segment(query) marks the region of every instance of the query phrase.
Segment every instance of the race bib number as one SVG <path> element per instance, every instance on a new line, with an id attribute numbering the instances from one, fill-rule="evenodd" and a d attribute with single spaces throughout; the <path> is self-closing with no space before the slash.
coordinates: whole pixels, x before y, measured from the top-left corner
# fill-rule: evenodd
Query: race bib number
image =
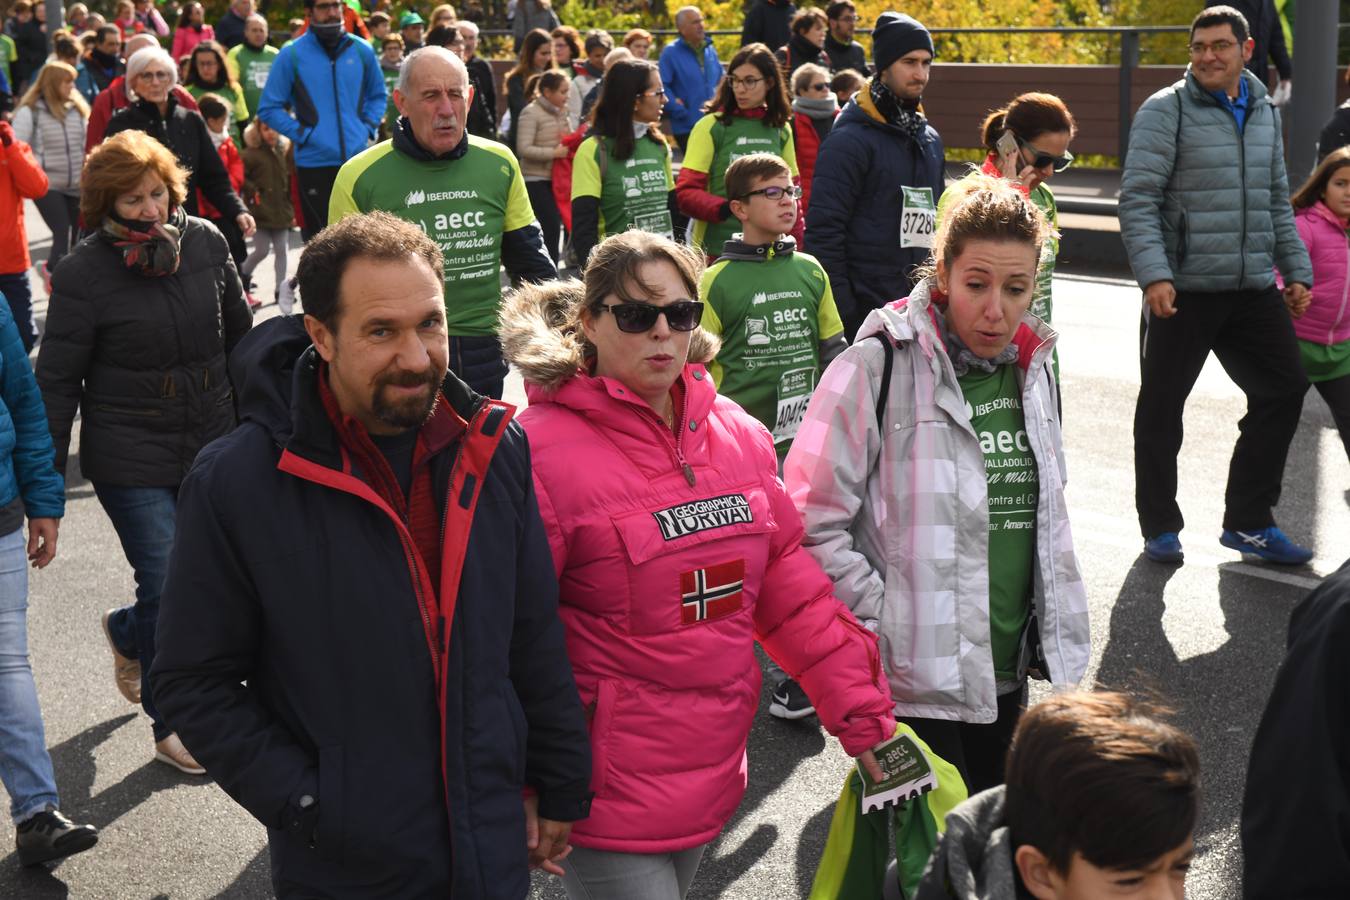
<path id="1" fill-rule="evenodd" d="M 631 228 L 662 236 L 674 241 L 673 223 L 669 210 L 662 210 L 658 212 L 633 215 Z"/>
<path id="2" fill-rule="evenodd" d="M 936 210 L 932 189 L 928 187 L 902 187 L 903 198 L 900 243 L 901 249 L 914 248 L 932 248 L 936 221 Z"/>
<path id="3" fill-rule="evenodd" d="M 815 385 L 816 370 L 812 367 L 786 371 L 782 374 L 778 384 L 775 423 L 771 433 L 775 444 L 791 441 L 795 436 L 804 418 L 805 412 Z"/>
<path id="4" fill-rule="evenodd" d="M 259 89 L 265 89 L 270 70 L 270 66 L 255 66 L 252 73 L 254 85 Z"/>

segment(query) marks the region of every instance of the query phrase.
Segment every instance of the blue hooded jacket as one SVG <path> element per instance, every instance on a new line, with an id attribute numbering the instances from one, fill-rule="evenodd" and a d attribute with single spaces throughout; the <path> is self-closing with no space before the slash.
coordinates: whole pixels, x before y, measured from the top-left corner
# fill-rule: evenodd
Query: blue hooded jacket
<path id="1" fill-rule="evenodd" d="M 313 31 L 309 31 L 281 50 L 273 64 L 259 102 L 258 118 L 294 142 L 296 166 L 300 168 L 337 167 L 362 151 L 375 136 L 386 111 L 388 95 L 377 59 L 368 44 L 345 33 L 335 55 L 330 58 Z"/>
<path id="2" fill-rule="evenodd" d="M 22 496 L 28 518 L 50 517 L 59 519 L 64 513 L 64 480 L 54 467 L 54 450 L 42 397 L 8 304 L 0 294 L 0 507 Z"/>

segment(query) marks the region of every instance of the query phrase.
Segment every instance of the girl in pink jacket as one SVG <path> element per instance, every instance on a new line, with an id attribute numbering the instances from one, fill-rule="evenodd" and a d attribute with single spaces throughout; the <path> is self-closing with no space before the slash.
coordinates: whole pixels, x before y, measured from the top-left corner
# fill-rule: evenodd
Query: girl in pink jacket
<path id="1" fill-rule="evenodd" d="M 560 583 L 560 611 L 579 691 L 590 722 L 593 768 L 591 813 L 572 830 L 573 853 L 561 861 L 564 884 L 571 898 L 683 898 L 705 847 L 730 819 L 746 788 L 746 743 L 760 695 L 760 671 L 752 649 L 756 640 L 808 691 L 826 728 L 870 769 L 876 764 L 870 748 L 895 734 L 892 706 L 875 639 L 834 596 L 831 582 L 803 548 L 800 518 L 778 479 L 773 441 L 764 427 L 729 400 L 718 396 L 704 364 L 716 351 L 716 340 L 698 328 L 700 263 L 690 250 L 656 235 L 632 230 L 609 237 L 593 252 L 584 285 L 574 282 L 525 287 L 503 308 L 501 334 L 505 357 L 524 374 L 530 406 L 519 418 L 530 438 L 536 488 Z"/>
<path id="2" fill-rule="evenodd" d="M 1308 378 L 1329 406 L 1347 453 L 1350 458 L 1350 237 L 1350 147 L 1343 147 L 1329 154 L 1292 198 L 1297 229 L 1308 250 L 1314 272 L 1314 286 L 1309 299 L 1300 307 L 1291 309 L 1304 367 Z"/>

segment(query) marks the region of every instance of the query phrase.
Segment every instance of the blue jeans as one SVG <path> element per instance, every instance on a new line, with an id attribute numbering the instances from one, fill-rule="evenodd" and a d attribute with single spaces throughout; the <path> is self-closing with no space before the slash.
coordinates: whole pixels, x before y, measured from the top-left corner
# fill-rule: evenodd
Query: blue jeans
<path id="1" fill-rule="evenodd" d="M 176 514 L 177 488 L 153 487 L 132 487 L 95 483 L 95 491 L 118 536 L 136 581 L 136 603 L 116 610 L 109 620 L 109 631 L 113 643 L 124 656 L 140 660 L 141 667 L 142 707 L 152 721 L 154 739 L 158 742 L 173 732 L 157 713 L 152 697 L 149 676 L 155 653 L 155 635 L 160 601 L 173 542 Z"/>
<path id="2" fill-rule="evenodd" d="M 60 808 L 51 758 L 47 752 L 42 717 L 28 654 L 26 620 L 28 585 L 26 546 L 23 528 L 0 538 L 0 777 L 11 798 L 11 813 L 16 825 L 49 807 Z"/>

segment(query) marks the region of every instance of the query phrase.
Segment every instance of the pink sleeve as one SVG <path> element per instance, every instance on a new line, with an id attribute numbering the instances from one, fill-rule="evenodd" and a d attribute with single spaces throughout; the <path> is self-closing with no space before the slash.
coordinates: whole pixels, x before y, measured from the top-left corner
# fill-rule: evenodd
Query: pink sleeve
<path id="1" fill-rule="evenodd" d="M 536 471 L 533 477 L 540 516 L 544 524 L 555 566 L 555 575 L 560 578 L 565 566 L 567 557 L 566 541 L 559 525 L 556 511 L 546 490 Z"/>
<path id="2" fill-rule="evenodd" d="M 768 653 L 801 685 L 814 704 L 823 725 L 838 738 L 848 754 L 855 757 L 894 734 L 893 702 L 881 663 L 877 638 L 859 624 L 850 611 L 834 595 L 831 581 L 801 545 L 803 530 L 798 512 L 780 483 L 775 482 L 773 501 L 779 527 L 755 610 L 756 637 Z"/>

